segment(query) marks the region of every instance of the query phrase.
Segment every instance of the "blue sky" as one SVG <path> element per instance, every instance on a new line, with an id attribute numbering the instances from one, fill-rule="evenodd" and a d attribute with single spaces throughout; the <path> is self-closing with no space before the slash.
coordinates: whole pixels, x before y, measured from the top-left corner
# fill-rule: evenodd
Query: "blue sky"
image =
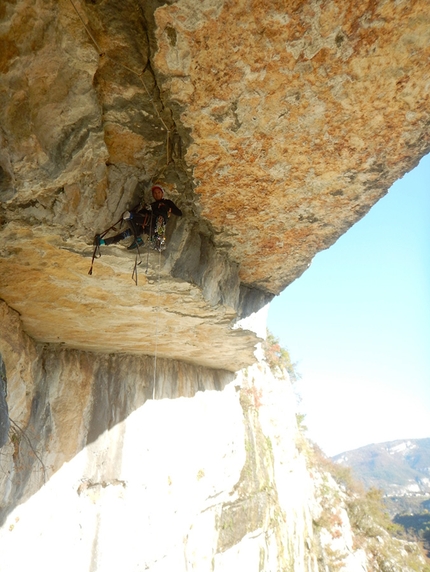
<path id="1" fill-rule="evenodd" d="M 300 408 L 306 415 L 308 434 L 329 456 L 372 443 L 407 438 L 430 437 L 430 155 L 426 155 L 416 168 L 394 184 L 386 196 L 379 201 L 364 218 L 355 225 L 329 249 L 318 254 L 307 271 L 270 304 L 268 327 L 289 351 L 302 377 L 297 389 L 302 398 Z"/>

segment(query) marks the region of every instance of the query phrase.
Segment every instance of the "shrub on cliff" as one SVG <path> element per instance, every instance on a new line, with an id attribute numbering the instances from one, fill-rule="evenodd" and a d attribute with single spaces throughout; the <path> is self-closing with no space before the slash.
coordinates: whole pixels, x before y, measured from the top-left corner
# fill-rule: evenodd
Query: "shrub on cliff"
<path id="1" fill-rule="evenodd" d="M 399 537 L 400 527 L 391 521 L 383 500 L 383 492 L 375 488 L 368 490 L 354 479 L 349 468 L 331 461 L 324 454 L 316 445 L 308 448 L 308 462 L 316 477 L 317 493 L 321 508 L 321 512 L 315 524 L 317 530 L 324 529 L 335 538 L 339 533 L 339 522 L 333 517 L 339 514 L 343 508 L 347 513 L 353 539 L 354 550 L 361 549 L 365 551 L 370 570 L 377 572 L 430 572 L 430 568 L 426 562 L 422 549 L 416 542 L 409 542 Z M 342 557 L 337 557 L 338 565 L 342 566 Z"/>
<path id="2" fill-rule="evenodd" d="M 279 339 L 272 334 L 268 329 L 267 331 L 266 338 L 262 345 L 266 361 L 270 368 L 274 374 L 282 374 L 283 370 L 286 370 L 290 378 L 291 382 L 295 382 L 300 378 L 296 371 L 296 365 L 291 361 L 291 357 L 287 349 L 282 347 Z"/>

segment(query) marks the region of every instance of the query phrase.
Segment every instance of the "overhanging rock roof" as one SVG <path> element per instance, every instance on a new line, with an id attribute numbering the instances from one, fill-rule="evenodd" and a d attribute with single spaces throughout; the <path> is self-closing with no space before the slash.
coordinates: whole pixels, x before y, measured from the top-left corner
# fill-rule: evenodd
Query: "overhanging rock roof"
<path id="1" fill-rule="evenodd" d="M 426 1 L 374 2 L 267 2 L 181 0 L 174 3 L 107 0 L 91 3 L 21 1 L 3 6 L 0 101 L 0 198 L 0 297 L 20 313 L 26 331 L 36 340 L 96 351 L 153 353 L 155 331 L 160 355 L 234 371 L 253 360 L 254 334 L 230 329 L 238 314 L 249 314 L 282 290 L 306 269 L 316 253 L 332 244 L 429 150 L 430 18 Z M 169 197 L 184 210 L 184 218 L 170 221 L 168 251 L 142 257 L 138 287 L 130 279 L 135 258 L 122 247 L 105 247 L 91 277 L 88 273 L 94 233 L 107 227 L 149 190 L 155 179 L 164 183 Z"/>

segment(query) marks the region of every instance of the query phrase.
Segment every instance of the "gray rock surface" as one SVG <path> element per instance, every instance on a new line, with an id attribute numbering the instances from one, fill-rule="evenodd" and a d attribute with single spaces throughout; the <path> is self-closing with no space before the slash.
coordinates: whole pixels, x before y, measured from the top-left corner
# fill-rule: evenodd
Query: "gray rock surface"
<path id="1" fill-rule="evenodd" d="M 365 4 L 328 2 L 276 3 L 268 11 L 265 3 L 180 0 L 176 2 L 21 0 L 1 6 L 0 110 L 0 296 L 21 315 L 24 328 L 35 340 L 83 350 L 153 354 L 155 322 L 160 333 L 159 356 L 234 371 L 252 362 L 256 337 L 231 328 L 239 315 L 255 311 L 302 273 L 318 251 L 328 247 L 371 208 L 395 180 L 412 168 L 429 149 L 428 59 L 430 22 L 426 0 Z M 139 285 L 134 287 L 131 276 L 135 260 L 123 246 L 104 248 L 92 276 L 88 276 L 94 234 L 110 226 L 143 195 L 147 201 L 152 182 L 164 183 L 169 197 L 184 211 L 183 219 L 170 219 L 167 251 L 160 258 L 151 254 L 146 275 L 146 252 L 141 260 Z"/>
<path id="2" fill-rule="evenodd" d="M 0 449 L 7 442 L 8 438 L 10 425 L 8 408 L 7 401 L 7 385 L 6 368 L 0 353 Z"/>
<path id="3" fill-rule="evenodd" d="M 368 211 L 381 196 L 429 150 L 429 95 L 430 19 L 427 1 L 333 2 L 279 2 L 215 0 L 139 1 L 20 0 L 0 4 L 0 353 L 7 372 L 9 418 L 13 421 L 0 457 L 2 564 L 8 572 L 21 572 L 40 561 L 48 572 L 128 570 L 227 572 L 234 570 L 317 572 L 319 545 L 333 551 L 331 532 L 316 537 L 312 522 L 322 509 L 315 496 L 317 479 L 325 486 L 324 477 L 308 471 L 297 441 L 292 392 L 255 362 L 256 334 L 236 327 L 240 317 L 250 317 L 306 269 L 316 253 L 329 246 Z M 185 216 L 168 220 L 166 252 L 145 251 L 138 259 L 123 246 L 103 247 L 90 276 L 93 234 L 106 229 L 142 198 L 149 202 L 151 184 L 160 182 Z M 345 518 L 340 518 L 336 547 L 347 553 L 350 572 L 366 567 L 366 554 L 356 550 Z M 258 404 L 273 381 L 270 403 Z M 138 284 L 130 278 L 136 263 Z"/>

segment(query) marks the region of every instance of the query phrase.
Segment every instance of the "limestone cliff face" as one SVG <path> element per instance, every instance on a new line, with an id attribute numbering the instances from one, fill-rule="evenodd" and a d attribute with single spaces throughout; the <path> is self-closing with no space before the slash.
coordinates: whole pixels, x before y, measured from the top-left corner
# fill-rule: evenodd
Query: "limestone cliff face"
<path id="1" fill-rule="evenodd" d="M 21 315 L 26 332 L 39 342 L 60 343 L 75 349 L 150 354 L 156 313 L 165 334 L 158 345 L 161 356 L 233 371 L 252 362 L 255 337 L 230 328 L 237 318 L 258 309 L 307 268 L 316 252 L 327 247 L 370 209 L 396 179 L 412 168 L 429 148 L 429 14 L 426 0 L 343 2 L 332 1 L 282 2 L 209 0 L 147 1 L 22 0 L 2 3 L 0 73 L 0 296 Z M 168 194 L 184 211 L 183 219 L 170 219 L 168 251 L 159 257 L 144 254 L 137 288 L 130 279 L 135 258 L 122 247 L 103 248 L 92 277 L 88 276 L 93 235 L 119 220 L 123 211 L 145 197 L 155 179 L 164 183 Z"/>
<path id="2" fill-rule="evenodd" d="M 294 397 L 287 381 L 274 379 L 261 365 L 235 375 L 161 359 L 156 366 L 151 358 L 100 355 L 35 344 L 21 330 L 18 315 L 2 304 L 2 321 L 7 332 L 0 337 L 0 352 L 8 366 L 6 373 L 10 400 L 11 438 L 2 450 L 1 478 L 2 510 L 2 566 L 10 572 L 21 570 L 43 555 L 45 569 L 109 571 L 119 567 L 129 570 L 232 570 L 241 567 L 250 570 L 274 570 L 294 562 L 296 570 L 315 570 L 308 546 L 312 544 L 312 509 L 313 482 L 295 445 L 296 431 Z"/>
<path id="3" fill-rule="evenodd" d="M 317 252 L 331 245 L 429 150 L 429 74 L 430 18 L 425 0 L 364 2 L 280 2 L 212 0 L 145 1 L 135 0 L 19 0 L 0 4 L 0 412 L 2 540 L 1 568 L 17 572 L 39 557 L 47 570 L 182 570 L 317 571 L 331 548 L 312 524 L 317 511 L 315 476 L 306 469 L 304 455 L 297 449 L 292 391 L 257 364 L 254 352 L 259 338 L 246 320 L 306 269 Z M 168 220 L 166 252 L 159 254 L 147 248 L 137 257 L 123 246 L 103 247 L 90 276 L 93 235 L 121 220 L 122 212 L 142 200 L 150 201 L 150 186 L 157 180 L 184 213 Z M 341 537 L 351 572 L 365 567 L 348 534 Z"/>
<path id="4" fill-rule="evenodd" d="M 6 373 L 10 407 L 11 428 L 0 458 L 0 541 L 2 546 L 1 571 L 20 572 L 41 561 L 46 572 L 84 570 L 106 572 L 115 570 L 163 572 L 197 570 L 201 572 L 276 572 L 280 570 L 302 572 L 333 570 L 352 572 L 387 570 L 406 572 L 410 571 L 403 542 L 387 551 L 385 531 L 373 528 L 372 538 L 377 536 L 376 547 L 369 551 L 365 538 L 356 539 L 346 511 L 348 496 L 322 468 L 309 462 L 308 444 L 296 427 L 294 395 L 286 375 L 274 375 L 263 361 L 234 375 L 164 359 L 155 365 L 152 359 L 133 356 L 109 356 L 34 344 L 22 330 L 17 314 L 2 305 L 2 321 L 9 333 L 0 335 L 0 352 L 8 366 Z"/>
<path id="5" fill-rule="evenodd" d="M 16 315 L 3 306 L 3 323 L 7 322 L 9 334 L 1 339 L 0 349 L 11 369 L 7 372 L 9 393 L 15 397 L 10 413 L 25 433 L 12 429 L 13 437 L 2 451 L 2 567 L 10 572 L 21 570 L 43 556 L 45 570 L 112 570 L 116 568 L 139 570 L 275 570 L 288 564 L 296 570 L 317 570 L 310 548 L 313 544 L 312 515 L 313 482 L 295 445 L 294 399 L 288 384 L 254 368 L 234 377 L 174 362 L 160 361 L 154 374 L 154 363 L 151 359 L 95 355 L 34 345 L 22 332 Z"/>

